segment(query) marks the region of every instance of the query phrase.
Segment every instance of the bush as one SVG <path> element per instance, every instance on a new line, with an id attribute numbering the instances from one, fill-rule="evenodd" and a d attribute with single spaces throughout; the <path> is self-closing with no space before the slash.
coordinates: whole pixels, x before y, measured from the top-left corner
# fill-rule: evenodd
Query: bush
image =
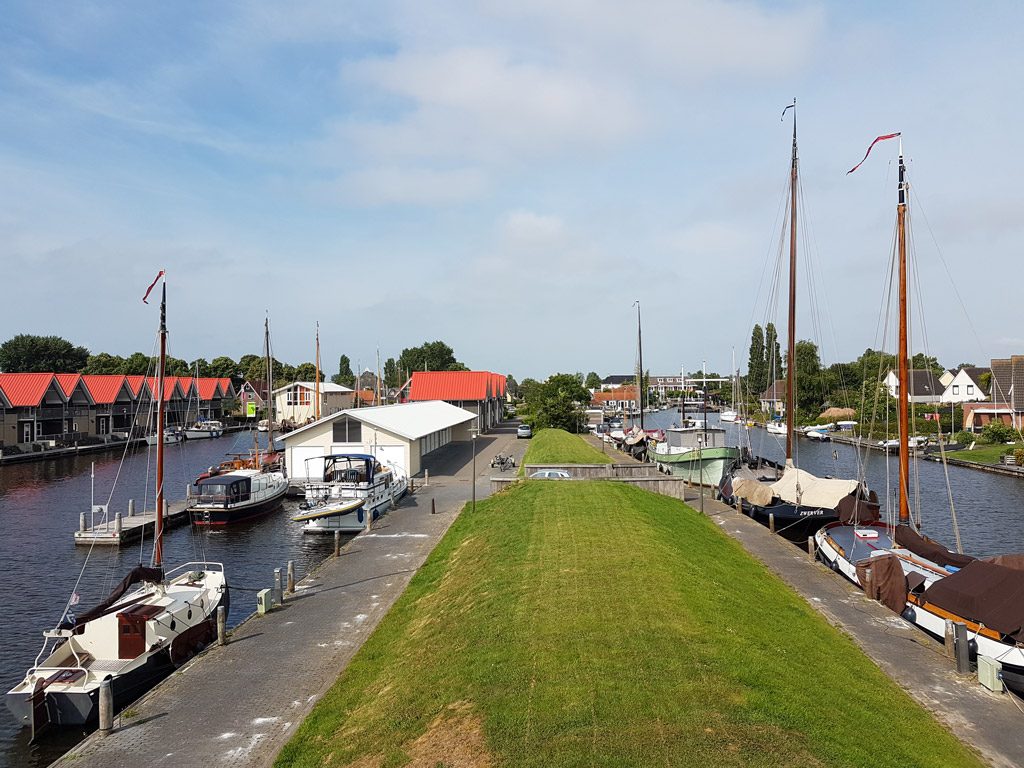
<path id="1" fill-rule="evenodd" d="M 1024 466 L 1024 447 L 1018 447 L 1013 453 L 1015 460 L 1016 466 Z"/>
<path id="2" fill-rule="evenodd" d="M 977 440 L 977 436 L 971 432 L 964 430 L 955 434 L 955 443 L 968 446 Z"/>
<path id="3" fill-rule="evenodd" d="M 1000 422 L 992 422 L 984 427 L 982 431 L 983 438 L 992 443 L 1004 443 L 1013 442 L 1017 436 L 1017 432 L 1011 427 Z"/>

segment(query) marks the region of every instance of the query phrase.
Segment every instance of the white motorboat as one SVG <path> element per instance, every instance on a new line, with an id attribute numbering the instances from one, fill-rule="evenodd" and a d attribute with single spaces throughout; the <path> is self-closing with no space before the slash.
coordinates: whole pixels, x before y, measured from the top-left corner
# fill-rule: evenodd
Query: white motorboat
<path id="1" fill-rule="evenodd" d="M 733 423 L 737 421 L 739 417 L 738 411 L 733 410 L 724 410 L 720 415 L 720 421 L 722 422 Z"/>
<path id="2" fill-rule="evenodd" d="M 166 428 L 163 433 L 163 442 L 166 444 L 172 444 L 179 443 L 184 440 L 184 434 L 180 430 L 173 428 Z M 147 445 L 153 446 L 157 445 L 158 441 L 156 433 L 148 435 L 144 438 Z"/>
<path id="3" fill-rule="evenodd" d="M 306 482 L 305 487 L 305 500 L 299 505 L 303 513 L 292 518 L 296 522 L 304 522 L 303 533 L 359 532 L 365 529 L 369 521 L 375 520 L 404 495 L 407 489 L 407 478 L 391 466 L 382 466 L 374 456 L 366 454 L 334 454 L 321 458 L 307 459 L 307 476 L 309 476 L 308 461 L 323 461 L 322 480 Z"/>
<path id="4" fill-rule="evenodd" d="M 766 425 L 766 429 L 769 434 L 783 435 L 787 435 L 787 425 L 783 422 L 771 421 Z"/>
<path id="5" fill-rule="evenodd" d="M 190 440 L 210 438 L 218 438 L 222 436 L 224 432 L 224 426 L 220 421 L 212 420 L 199 420 L 193 426 L 186 428 L 185 433 L 186 438 Z"/>

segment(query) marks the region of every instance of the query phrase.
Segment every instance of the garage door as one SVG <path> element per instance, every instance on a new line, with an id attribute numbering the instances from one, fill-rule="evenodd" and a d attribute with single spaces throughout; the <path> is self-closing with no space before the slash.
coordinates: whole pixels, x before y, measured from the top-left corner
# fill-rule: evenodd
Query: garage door
<path id="1" fill-rule="evenodd" d="M 377 445 L 372 447 L 371 453 L 376 456 L 382 465 L 386 466 L 390 465 L 395 469 L 398 474 L 408 477 L 408 468 L 406 460 L 406 448 L 402 445 L 397 445 L 387 446 Z"/>
<path id="2" fill-rule="evenodd" d="M 289 479 L 301 481 L 311 478 L 315 480 L 322 480 L 324 463 L 323 464 L 324 447 L 294 447 L 289 453 L 289 466 L 287 467 Z"/>

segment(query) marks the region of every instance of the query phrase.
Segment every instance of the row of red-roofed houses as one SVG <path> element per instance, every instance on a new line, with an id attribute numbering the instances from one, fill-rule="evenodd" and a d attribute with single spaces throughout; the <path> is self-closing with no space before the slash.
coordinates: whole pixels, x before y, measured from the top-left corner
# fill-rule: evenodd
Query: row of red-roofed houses
<path id="1" fill-rule="evenodd" d="M 35 373 L 0 373 L 0 450 L 15 452 L 44 448 L 106 442 L 116 438 L 139 437 L 152 432 L 155 427 L 154 391 L 158 388 L 156 379 L 144 376 Z M 235 390 L 230 378 L 169 377 L 165 378 L 163 395 L 168 426 L 187 425 L 199 419 L 218 419 L 235 407 Z"/>
<path id="2" fill-rule="evenodd" d="M 443 401 L 475 413 L 477 417 L 475 426 L 482 432 L 488 431 L 502 420 L 504 406 L 506 402 L 506 376 L 486 371 L 426 371 L 413 373 L 407 385 L 408 389 L 403 386 L 403 401 Z"/>

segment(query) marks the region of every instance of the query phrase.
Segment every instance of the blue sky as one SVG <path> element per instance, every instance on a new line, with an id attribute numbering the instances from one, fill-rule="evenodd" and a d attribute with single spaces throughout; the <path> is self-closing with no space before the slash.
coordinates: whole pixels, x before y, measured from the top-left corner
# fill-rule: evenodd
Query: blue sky
<path id="1" fill-rule="evenodd" d="M 880 145 L 858 174 L 844 176 L 876 134 L 903 130 L 914 192 L 915 250 L 924 318 L 913 341 L 948 365 L 1024 352 L 1018 298 L 1022 230 L 1021 9 L 1014 4 L 903 3 L 523 2 L 484 2 L 8 3 L 0 27 L 0 261 L 6 297 L 0 334 L 55 333 L 97 350 L 121 354 L 151 349 L 156 314 L 138 300 L 158 268 L 168 269 L 172 354 L 189 359 L 258 351 L 264 312 L 270 312 L 276 355 L 294 364 L 313 358 L 313 325 L 319 319 L 326 368 L 343 352 L 366 366 L 428 340 L 445 339 L 469 366 L 537 377 L 563 371 L 627 372 L 635 362 L 634 300 L 641 299 L 645 321 L 645 363 L 655 372 L 729 367 L 732 346 L 744 362 L 751 326 L 773 315 L 762 275 L 771 273 L 778 236 L 777 215 L 787 174 L 790 124 L 778 121 L 782 106 L 798 96 L 806 233 L 798 337 L 818 340 L 826 361 L 846 360 L 881 342 L 877 328 L 893 226 L 895 147 Z"/>

